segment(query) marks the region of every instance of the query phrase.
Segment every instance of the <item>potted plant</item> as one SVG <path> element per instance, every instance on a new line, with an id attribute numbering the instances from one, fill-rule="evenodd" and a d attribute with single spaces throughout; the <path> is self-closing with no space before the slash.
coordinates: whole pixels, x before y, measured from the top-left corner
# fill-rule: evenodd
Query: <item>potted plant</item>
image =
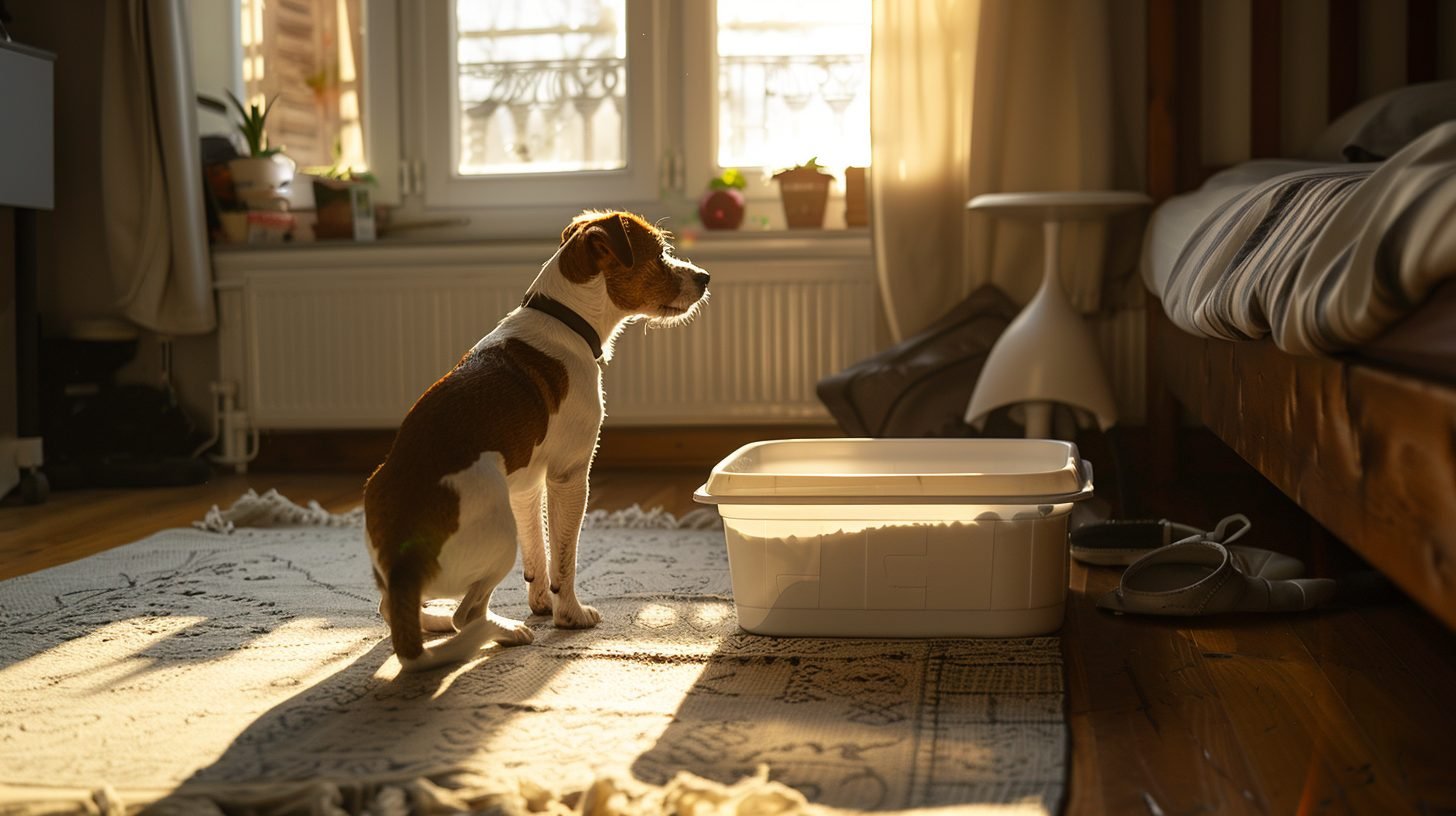
<path id="1" fill-rule="evenodd" d="M 270 146 L 266 132 L 266 121 L 277 96 L 260 109 L 256 104 L 245 105 L 229 90 L 227 96 L 242 119 L 236 124 L 248 148 L 248 156 L 231 160 L 228 165 L 236 193 L 250 209 L 279 209 L 279 202 L 286 200 L 295 170 L 294 163 L 282 154 L 281 148 Z"/>
<path id="2" fill-rule="evenodd" d="M 334 165 L 314 174 L 312 188 L 316 217 L 314 235 L 318 240 L 343 239 L 359 241 L 374 240 L 377 235 L 376 213 L 372 200 L 372 188 L 377 183 L 373 173 L 340 166 L 338 159 L 339 150 L 336 144 Z"/>
<path id="3" fill-rule="evenodd" d="M 746 208 L 745 199 L 742 192 L 747 183 L 743 174 L 737 169 L 728 168 L 710 182 L 709 189 L 699 201 L 698 212 L 703 225 L 710 229 L 737 229 L 742 223 Z"/>
<path id="4" fill-rule="evenodd" d="M 786 222 L 790 228 L 822 228 L 826 209 L 830 183 L 834 178 L 823 171 L 815 156 L 802 164 L 776 173 L 773 177 L 779 184 Z"/>

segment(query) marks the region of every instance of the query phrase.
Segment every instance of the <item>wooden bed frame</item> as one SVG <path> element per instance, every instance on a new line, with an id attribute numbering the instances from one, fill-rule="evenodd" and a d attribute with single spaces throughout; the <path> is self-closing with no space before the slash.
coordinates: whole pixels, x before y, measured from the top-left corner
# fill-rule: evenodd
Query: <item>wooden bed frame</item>
<path id="1" fill-rule="evenodd" d="M 1161 483 L 1174 475 L 1180 404 L 1319 523 L 1382 571 L 1446 625 L 1456 630 L 1456 386 L 1359 362 L 1287 355 L 1269 341 L 1238 343 L 1199 338 L 1177 330 L 1154 298 L 1148 304 L 1148 422 L 1154 456 L 1153 475 Z M 1201 163 L 1200 83 L 1201 53 L 1199 0 L 1149 0 L 1147 23 L 1148 75 L 1147 164 L 1148 192 L 1158 201 L 1197 187 L 1210 172 Z M 1277 0 L 1251 0 L 1250 146 L 1253 157 L 1279 155 L 1281 3 Z M 1329 0 L 1329 110 L 1333 118 L 1357 102 L 1359 8 L 1356 0 Z M 1407 0 L 1407 80 L 1413 82 L 1434 79 L 1437 62 L 1436 1 Z"/>

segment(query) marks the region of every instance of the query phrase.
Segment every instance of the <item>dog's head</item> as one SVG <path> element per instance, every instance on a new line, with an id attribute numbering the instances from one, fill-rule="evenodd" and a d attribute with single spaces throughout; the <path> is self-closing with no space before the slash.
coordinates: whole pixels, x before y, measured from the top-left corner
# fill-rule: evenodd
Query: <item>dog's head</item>
<path id="1" fill-rule="evenodd" d="M 600 275 L 608 297 L 615 306 L 628 314 L 650 318 L 656 323 L 671 324 L 689 320 L 706 297 L 710 274 L 688 261 L 675 257 L 664 232 L 632 213 L 588 211 L 574 219 L 563 232 L 559 266 L 563 276 L 574 284 L 593 284 Z"/>

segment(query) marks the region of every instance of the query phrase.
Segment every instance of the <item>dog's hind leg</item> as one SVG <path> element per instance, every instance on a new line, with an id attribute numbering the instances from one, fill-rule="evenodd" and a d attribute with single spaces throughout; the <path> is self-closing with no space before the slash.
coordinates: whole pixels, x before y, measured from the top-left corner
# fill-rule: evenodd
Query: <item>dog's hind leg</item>
<path id="1" fill-rule="evenodd" d="M 524 623 L 489 614 L 489 596 L 515 565 L 517 550 L 517 527 L 503 459 L 499 452 L 482 455 L 471 467 L 447 477 L 446 484 L 460 496 L 460 516 L 457 531 L 441 546 L 439 559 L 442 575 L 458 576 L 461 583 L 448 585 L 462 596 L 451 622 L 452 628 L 459 628 L 459 635 L 437 648 L 454 649 L 450 644 L 476 642 L 476 649 L 491 639 L 510 645 L 531 642 L 532 634 Z M 489 625 L 480 624 L 481 619 L 489 621 Z"/>
<path id="2" fill-rule="evenodd" d="M 426 647 L 422 653 L 413 658 L 400 657 L 403 672 L 424 671 L 445 665 L 463 662 L 473 657 L 489 642 L 493 640 L 507 646 L 528 644 L 533 638 L 531 630 L 519 622 L 503 618 L 492 613 L 488 613 L 471 621 L 456 634 L 446 641 Z"/>
<path id="3" fill-rule="evenodd" d="M 456 611 L 453 621 L 459 631 L 447 640 L 427 646 L 420 656 L 412 660 L 401 660 L 405 671 L 420 671 L 443 665 L 469 660 L 491 640 L 506 646 L 523 645 L 533 642 L 533 631 L 522 622 L 491 613 L 488 608 L 489 595 L 514 563 L 514 549 L 512 545 L 508 558 L 497 560 L 489 573 L 469 587 Z"/>
<path id="4" fill-rule="evenodd" d="M 551 615 L 553 608 L 545 533 L 542 485 L 538 484 L 531 489 L 512 495 L 511 501 L 522 557 L 523 575 L 529 586 L 528 601 L 532 614 Z"/>
<path id="5" fill-rule="evenodd" d="M 467 624 L 483 615 L 486 611 L 487 604 L 492 588 L 486 586 L 483 581 L 476 581 L 469 589 L 461 600 L 454 614 L 452 622 L 456 630 L 462 629 Z"/>

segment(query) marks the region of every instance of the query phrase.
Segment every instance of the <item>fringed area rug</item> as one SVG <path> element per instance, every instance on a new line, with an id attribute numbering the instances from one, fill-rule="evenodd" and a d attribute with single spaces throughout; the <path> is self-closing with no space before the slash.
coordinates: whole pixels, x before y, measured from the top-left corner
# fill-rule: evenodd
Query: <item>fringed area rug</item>
<path id="1" fill-rule="evenodd" d="M 587 631 L 554 630 L 548 618 L 530 618 L 537 640 L 527 647 L 489 648 L 469 665 L 401 677 L 382 625 L 357 517 L 298 507 L 272 493 L 211 514 L 196 530 L 174 530 L 77 562 L 0 584 L 0 812 L 132 812 L 141 804 L 158 813 L 361 814 L 485 812 L 757 814 L 937 808 L 1041 813 L 1058 809 L 1064 787 L 1066 738 L 1058 639 L 976 640 L 775 639 L 745 634 L 736 627 L 724 543 L 711 515 L 633 511 L 592 515 L 580 547 L 580 594 L 604 613 L 601 626 Z M 519 573 L 498 588 L 493 608 L 514 618 L 529 615 Z"/>

